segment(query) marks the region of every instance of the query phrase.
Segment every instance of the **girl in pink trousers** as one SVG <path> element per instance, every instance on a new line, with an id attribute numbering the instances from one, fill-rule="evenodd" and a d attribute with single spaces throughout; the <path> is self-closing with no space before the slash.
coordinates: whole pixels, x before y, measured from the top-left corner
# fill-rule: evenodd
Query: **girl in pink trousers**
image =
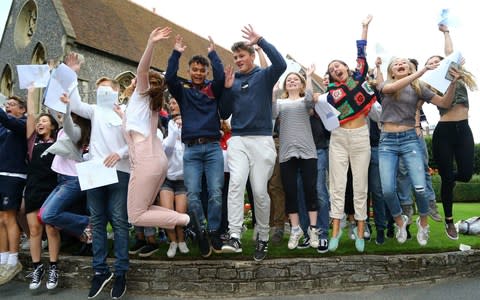
<path id="1" fill-rule="evenodd" d="M 164 152 L 161 139 L 157 137 L 158 112 L 163 105 L 163 94 L 165 89 L 164 78 L 159 72 L 149 71 L 155 44 L 160 40 L 168 39 L 171 32 L 169 27 L 154 29 L 150 35 L 146 48 L 137 68 L 137 82 L 135 90 L 129 102 L 124 115 L 124 135 L 129 147 L 129 155 L 131 167 L 131 172 L 129 184 L 127 206 L 129 222 L 137 226 L 158 227 L 172 229 L 177 225 L 184 226 L 191 220 L 187 214 L 181 213 L 153 204 L 166 177 L 168 162 Z"/>

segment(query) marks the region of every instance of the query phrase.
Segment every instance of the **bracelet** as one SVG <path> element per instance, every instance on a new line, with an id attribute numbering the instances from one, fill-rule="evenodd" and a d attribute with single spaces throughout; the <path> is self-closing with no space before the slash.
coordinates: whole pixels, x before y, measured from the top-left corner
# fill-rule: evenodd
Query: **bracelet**
<path id="1" fill-rule="evenodd" d="M 415 128 L 423 128 L 420 126 L 415 126 Z"/>
<path id="2" fill-rule="evenodd" d="M 451 31 L 448 30 L 446 31 L 443 32 L 445 33 L 449 33 Z"/>

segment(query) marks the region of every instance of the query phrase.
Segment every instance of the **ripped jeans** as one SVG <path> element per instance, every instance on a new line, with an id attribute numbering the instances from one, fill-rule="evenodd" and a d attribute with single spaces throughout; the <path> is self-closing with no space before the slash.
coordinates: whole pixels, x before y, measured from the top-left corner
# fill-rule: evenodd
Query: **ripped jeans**
<path id="1" fill-rule="evenodd" d="M 399 216 L 402 212 L 401 206 L 397 193 L 396 181 L 400 159 L 403 162 L 413 186 L 419 215 L 424 216 L 428 214 L 428 201 L 426 197 L 426 189 L 425 172 L 423 160 L 423 152 L 420 143 L 419 138 L 416 134 L 415 129 L 411 129 L 403 132 L 382 132 L 380 137 L 379 150 L 379 167 L 383 197 L 393 217 Z"/>

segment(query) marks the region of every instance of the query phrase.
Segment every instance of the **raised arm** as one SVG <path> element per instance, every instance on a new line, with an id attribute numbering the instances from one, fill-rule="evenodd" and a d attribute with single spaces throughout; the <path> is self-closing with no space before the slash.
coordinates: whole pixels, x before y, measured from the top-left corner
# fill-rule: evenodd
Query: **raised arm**
<path id="1" fill-rule="evenodd" d="M 432 70 L 438 67 L 439 63 L 430 63 L 426 65 L 421 69 L 405 77 L 395 81 L 386 83 L 383 88 L 381 93 L 388 94 L 392 94 L 401 89 L 402 89 L 410 84 L 416 79 L 420 78 L 423 74 L 429 70 Z"/>
<path id="2" fill-rule="evenodd" d="M 453 68 L 451 68 L 450 73 L 453 77 L 453 79 L 450 84 L 447 90 L 447 91 L 442 97 L 437 95 L 433 96 L 433 98 L 429 102 L 439 107 L 445 108 L 449 108 L 454 98 L 456 88 L 457 84 L 456 84 L 461 75 L 457 69 Z"/>
<path id="3" fill-rule="evenodd" d="M 221 60 L 217 54 L 215 50 L 215 44 L 211 36 L 208 36 L 210 43 L 208 50 L 208 58 L 210 59 L 212 68 L 213 76 L 212 89 L 214 94 L 216 98 L 220 97 L 223 91 L 225 83 L 225 74 L 224 67 Z"/>
<path id="4" fill-rule="evenodd" d="M 70 101 L 70 100 L 67 95 L 68 94 L 63 94 L 60 98 L 61 101 L 66 104 L 66 112 L 64 116 L 63 123 L 63 128 L 65 133 L 74 144 L 75 144 L 80 140 L 81 136 L 81 131 L 80 127 L 76 126 L 71 116 Z"/>
<path id="5" fill-rule="evenodd" d="M 26 134 L 26 138 L 28 139 L 31 137 L 35 130 L 36 117 L 35 113 L 34 100 L 35 87 L 30 87 L 28 88 L 27 97 L 27 113 Z"/>
<path id="6" fill-rule="evenodd" d="M 182 54 L 187 47 L 183 42 L 183 38 L 179 35 L 176 35 L 175 39 L 174 48 L 168 62 L 165 78 L 170 94 L 179 101 L 182 101 L 181 90 L 182 88 L 180 79 L 177 76 L 179 65 L 179 60 Z"/>
<path id="7" fill-rule="evenodd" d="M 361 40 L 367 40 L 368 34 L 368 28 L 369 24 L 371 21 L 373 17 L 372 15 L 368 15 L 362 22 L 362 31 Z"/>
<path id="8" fill-rule="evenodd" d="M 444 33 L 444 51 L 446 56 L 450 55 L 453 51 L 453 43 L 451 39 L 449 29 L 447 25 L 443 24 L 439 24 L 439 30 Z"/>
<path id="9" fill-rule="evenodd" d="M 149 87 L 148 74 L 152 61 L 153 53 L 155 44 L 161 40 L 168 39 L 171 32 L 171 27 L 163 27 L 165 28 L 156 27 L 151 33 L 147 42 L 147 44 L 138 66 L 137 69 L 137 86 L 138 90 L 142 92 L 146 91 Z"/>
<path id="10" fill-rule="evenodd" d="M 381 71 L 382 59 L 379 57 L 377 57 L 375 63 L 375 70 L 374 70 L 376 85 L 377 85 L 384 82 L 383 72 Z"/>
<path id="11" fill-rule="evenodd" d="M 257 45 L 254 45 L 254 48 L 258 55 L 260 67 L 265 68 L 268 66 L 268 65 L 265 54 L 262 49 L 262 48 Z"/>

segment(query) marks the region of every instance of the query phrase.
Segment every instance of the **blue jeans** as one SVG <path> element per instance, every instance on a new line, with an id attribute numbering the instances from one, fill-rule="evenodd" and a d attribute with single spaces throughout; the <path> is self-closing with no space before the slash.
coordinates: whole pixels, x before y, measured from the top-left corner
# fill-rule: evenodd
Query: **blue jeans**
<path id="1" fill-rule="evenodd" d="M 129 178 L 130 177 L 128 173 L 117 171 L 118 179 L 118 183 L 100 187 L 93 189 L 87 191 L 87 202 L 91 217 L 91 222 L 93 229 L 93 241 L 92 245 L 93 255 L 93 270 L 97 273 L 105 273 L 109 271 L 106 259 L 108 254 L 107 227 L 107 222 L 110 222 L 113 228 L 114 236 L 114 254 L 116 258 L 115 263 L 115 275 L 119 276 L 123 275 L 128 271 L 129 265 L 129 258 L 128 254 L 129 244 L 129 229 L 127 213 L 127 198 Z"/>
<path id="2" fill-rule="evenodd" d="M 385 201 L 383 197 L 381 181 L 380 177 L 379 164 L 379 154 L 378 147 L 371 147 L 371 156 L 369 168 L 369 181 L 368 188 L 372 198 L 374 210 L 374 220 L 377 231 L 380 230 L 385 230 L 386 226 L 386 206 Z"/>
<path id="3" fill-rule="evenodd" d="M 330 199 L 329 192 L 327 186 L 327 177 L 329 166 L 329 156 L 328 158 L 329 148 L 323 149 L 317 149 L 317 205 L 318 209 L 317 226 L 320 230 L 319 238 L 328 238 L 329 222 Z"/>
<path id="4" fill-rule="evenodd" d="M 397 178 L 397 192 L 401 205 L 413 205 L 413 200 L 411 196 L 411 182 L 408 176 L 408 172 L 406 167 L 402 160 L 399 164 L 399 172 Z M 425 190 L 425 196 L 427 200 L 435 202 L 436 197 L 433 189 L 431 177 L 429 171 L 428 160 L 429 162 L 427 146 L 424 138 L 420 137 L 418 139 L 423 155 L 423 163 L 425 170 L 424 172 L 426 185 Z"/>
<path id="5" fill-rule="evenodd" d="M 207 227 L 209 231 L 217 231 L 220 226 L 222 211 L 222 192 L 224 181 L 224 167 L 223 154 L 219 142 L 187 146 L 186 145 L 183 159 L 184 169 L 184 181 L 187 189 L 188 205 L 189 212 L 195 213 L 203 229 L 205 229 L 205 224 L 207 221 Z M 205 215 L 202 206 L 201 196 L 202 186 L 202 177 L 204 173 L 207 182 L 208 198 L 207 218 Z"/>
<path id="6" fill-rule="evenodd" d="M 414 188 L 419 215 L 423 216 L 428 214 L 428 203 L 425 192 L 426 188 L 425 177 L 425 170 L 423 162 L 423 152 L 414 128 L 403 132 L 382 132 L 380 137 L 379 152 L 379 166 L 382 190 L 385 201 L 391 213 L 394 218 L 400 215 L 402 211 L 397 194 L 396 178 L 399 165 L 399 160 L 403 160 Z"/>
<path id="7" fill-rule="evenodd" d="M 41 207 L 39 215 L 43 223 L 51 225 L 71 234 L 78 237 L 82 234 L 89 221 L 89 217 L 84 215 L 79 215 L 66 211 L 67 209 L 81 199 L 86 194 L 80 188 L 78 177 L 58 174 L 58 184 L 54 190 L 50 194 Z"/>

